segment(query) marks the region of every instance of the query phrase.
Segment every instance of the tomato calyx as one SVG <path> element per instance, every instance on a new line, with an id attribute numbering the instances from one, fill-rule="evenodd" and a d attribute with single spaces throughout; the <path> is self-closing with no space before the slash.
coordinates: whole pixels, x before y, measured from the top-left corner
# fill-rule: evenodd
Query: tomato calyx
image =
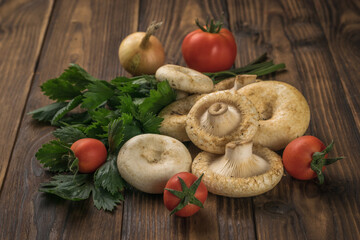
<path id="1" fill-rule="evenodd" d="M 173 189 L 164 188 L 166 190 L 180 199 L 180 203 L 171 211 L 170 215 L 172 215 L 183 208 L 189 204 L 193 204 L 202 208 L 204 208 L 204 207 L 201 201 L 195 197 L 195 193 L 199 186 L 201 182 L 201 180 L 204 174 L 202 174 L 189 188 L 186 184 L 182 178 L 178 177 L 179 180 L 182 188 L 182 191 L 178 191 Z"/>
<path id="2" fill-rule="evenodd" d="M 329 158 L 324 157 L 330 152 L 333 147 L 334 142 L 333 141 L 322 151 L 313 153 L 312 157 L 312 161 L 310 165 L 312 170 L 315 172 L 316 172 L 319 182 L 319 184 L 323 184 L 324 182 L 324 176 L 322 172 L 323 167 L 327 165 L 329 165 L 336 162 L 337 161 L 342 159 L 345 157 Z"/>
<path id="3" fill-rule="evenodd" d="M 214 21 L 212 18 L 209 24 L 209 19 L 207 18 L 206 22 L 205 27 L 200 24 L 199 19 L 196 19 L 195 22 L 198 27 L 204 32 L 213 33 L 219 33 L 222 27 L 223 23 L 222 21 Z"/>

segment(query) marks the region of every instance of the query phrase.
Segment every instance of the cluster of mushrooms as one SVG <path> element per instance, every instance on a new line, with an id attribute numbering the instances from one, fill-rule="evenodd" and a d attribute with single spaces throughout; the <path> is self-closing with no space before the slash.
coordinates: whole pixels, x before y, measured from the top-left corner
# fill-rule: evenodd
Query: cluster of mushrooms
<path id="1" fill-rule="evenodd" d="M 283 175 L 282 159 L 275 151 L 282 149 L 295 138 L 303 135 L 308 127 L 310 119 L 310 112 L 308 104 L 303 95 L 294 87 L 283 82 L 275 81 L 261 81 L 256 79 L 256 75 L 241 75 L 227 79 L 215 85 L 211 79 L 204 74 L 188 68 L 168 64 L 159 68 L 155 75 L 158 81 L 168 81 L 171 87 L 177 91 L 178 99 L 163 109 L 158 115 L 164 119 L 160 128 L 160 134 L 145 134 L 136 136 L 124 144 L 119 153 L 117 163 L 120 174 L 129 184 L 142 191 L 149 193 L 162 193 L 166 183 L 175 173 L 189 171 L 199 177 L 204 174 L 202 180 L 210 193 L 230 197 L 245 197 L 259 195 L 275 187 Z M 182 142 L 190 141 L 202 151 L 193 160 L 189 151 Z"/>

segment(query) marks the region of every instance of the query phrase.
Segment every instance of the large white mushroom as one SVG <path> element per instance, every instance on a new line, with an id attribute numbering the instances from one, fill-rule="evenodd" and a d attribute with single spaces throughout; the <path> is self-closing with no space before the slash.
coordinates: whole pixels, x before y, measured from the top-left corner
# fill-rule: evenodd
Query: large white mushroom
<path id="1" fill-rule="evenodd" d="M 167 182 L 172 176 L 179 172 L 189 172 L 191 167 L 192 159 L 188 149 L 179 141 L 170 137 L 157 134 L 143 134 L 134 137 L 127 141 L 122 147 L 119 152 L 117 160 L 117 164 L 120 175 L 130 184 L 139 190 L 148 193 L 158 194 L 162 193 Z"/>
<path id="2" fill-rule="evenodd" d="M 303 95 L 294 87 L 286 83 L 277 81 L 260 81 L 262 82 L 252 83 L 241 88 L 236 92 L 247 97 L 254 104 L 260 115 L 259 128 L 253 139 L 254 143 L 264 146 L 276 151 L 282 149 L 294 139 L 303 135 L 309 126 L 310 118 L 310 110 L 307 102 Z"/>
<path id="3" fill-rule="evenodd" d="M 163 81 L 167 80 L 172 88 L 185 92 L 190 93 L 208 93 L 212 91 L 214 87 L 213 81 L 207 76 L 195 70 L 177 65 L 168 64 L 164 65 L 157 70 L 155 74 L 155 78 L 159 81 Z"/>
<path id="4" fill-rule="evenodd" d="M 252 103 L 245 97 L 239 94 L 235 94 L 231 91 L 221 91 L 208 94 L 199 99 L 191 109 L 187 116 L 186 125 L 186 132 L 191 141 L 198 147 L 203 150 L 208 152 L 221 154 L 225 152 L 225 146 L 228 142 L 236 140 L 251 140 L 255 134 L 258 128 L 258 114 Z"/>
<path id="5" fill-rule="evenodd" d="M 283 167 L 281 157 L 269 149 L 258 145 L 253 145 L 252 141 L 236 141 L 226 144 L 225 154 L 221 155 L 204 152 L 199 153 L 195 158 L 192 165 L 192 173 L 199 177 L 204 174 L 202 179 L 209 191 L 215 194 L 231 197 L 246 197 L 258 195 L 270 190 L 278 184 L 283 174 Z"/>
<path id="6" fill-rule="evenodd" d="M 237 76 L 222 80 L 222 81 L 216 84 L 215 83 L 214 90 L 217 91 L 230 90 L 235 91 L 241 88 L 242 87 L 260 80 L 257 80 L 257 75 L 244 74 L 242 75 L 237 75 Z"/>
<path id="7" fill-rule="evenodd" d="M 185 129 L 186 125 L 186 121 L 187 115 L 192 107 L 200 98 L 204 96 L 199 94 L 194 94 L 176 101 L 170 104 L 163 109 L 158 115 L 159 117 L 164 118 L 159 129 L 160 133 L 169 136 L 173 137 L 177 139 L 182 142 L 190 141 Z"/>

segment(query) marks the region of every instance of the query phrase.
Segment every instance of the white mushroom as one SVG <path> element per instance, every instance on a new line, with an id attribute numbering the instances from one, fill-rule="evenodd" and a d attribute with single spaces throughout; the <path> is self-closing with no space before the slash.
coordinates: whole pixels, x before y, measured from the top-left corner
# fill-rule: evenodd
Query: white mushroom
<path id="1" fill-rule="evenodd" d="M 220 91 L 206 95 L 197 101 L 187 116 L 186 125 L 186 132 L 191 141 L 198 147 L 203 150 L 208 152 L 221 154 L 225 152 L 225 146 L 228 142 L 236 140 L 251 140 L 257 131 L 258 125 L 258 114 L 252 103 L 245 97 L 241 95 L 232 93 L 231 91 Z"/>
<path id="2" fill-rule="evenodd" d="M 163 81 L 167 80 L 172 88 L 183 91 L 189 93 L 208 93 L 212 91 L 214 87 L 213 81 L 207 76 L 195 70 L 177 65 L 168 64 L 161 67 L 156 71 L 155 76 L 158 81 Z"/>
<path id="3" fill-rule="evenodd" d="M 220 195 L 231 197 L 246 197 L 258 195 L 270 190 L 277 185 L 283 174 L 283 167 L 281 157 L 269 149 L 258 145 L 253 146 L 253 142 L 237 141 L 226 144 L 226 150 L 224 155 L 220 155 L 203 152 L 199 153 L 195 158 L 192 165 L 192 173 L 198 176 L 204 173 L 202 181 L 204 182 L 210 192 Z"/>
<path id="4" fill-rule="evenodd" d="M 182 143 L 175 139 L 170 137 L 156 134 L 143 134 L 134 137 L 127 141 L 122 147 L 119 152 L 117 160 L 117 164 L 120 175 L 130 184 L 141 191 L 149 193 L 162 193 L 167 182 L 173 175 L 179 172 L 189 172 L 190 170 L 192 159 L 190 154 L 186 147 Z"/>
<path id="5" fill-rule="evenodd" d="M 253 140 L 257 144 L 264 146 L 276 151 L 282 149 L 294 139 L 304 134 L 309 125 L 310 119 L 310 110 L 307 102 L 303 95 L 294 87 L 283 82 L 275 81 L 262 81 L 244 86 L 236 92 L 245 96 L 254 104 L 260 115 L 259 128 Z"/>
<path id="6" fill-rule="evenodd" d="M 204 96 L 204 95 L 195 94 L 181 99 L 174 102 L 164 108 L 158 115 L 159 117 L 164 118 L 159 129 L 160 133 L 169 136 L 173 137 L 177 139 L 182 142 L 190 141 L 185 129 L 187 115 L 192 107 L 200 98 Z"/>
<path id="7" fill-rule="evenodd" d="M 242 87 L 260 80 L 258 80 L 256 79 L 257 75 L 252 75 L 245 74 L 241 75 L 237 75 L 237 76 L 222 80 L 222 81 L 216 84 L 215 83 L 214 90 L 217 91 L 230 90 L 235 91 L 241 88 Z"/>
<path id="8" fill-rule="evenodd" d="M 187 97 L 188 95 L 189 97 L 189 93 L 188 93 L 184 91 L 179 90 L 175 90 L 176 94 L 176 100 L 179 100 Z"/>

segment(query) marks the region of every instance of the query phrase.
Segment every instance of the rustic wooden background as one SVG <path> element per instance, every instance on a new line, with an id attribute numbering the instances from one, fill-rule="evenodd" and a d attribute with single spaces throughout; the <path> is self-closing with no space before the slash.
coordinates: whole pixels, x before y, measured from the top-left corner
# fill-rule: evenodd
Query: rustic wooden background
<path id="1" fill-rule="evenodd" d="M 360 85 L 359 81 L 360 49 L 360 0 L 229 0 L 225 1 L 163 0 L 0 0 L 0 219 L 0 239 L 227 239 L 360 239 L 360 123 L 359 119 Z M 40 92 L 39 85 L 48 79 L 56 77 L 72 62 L 78 63 L 96 77 L 109 80 L 117 76 L 126 74 L 120 66 L 117 54 L 118 46 L 124 37 L 135 31 L 144 31 L 152 20 L 161 20 L 165 23 L 156 35 L 165 46 L 167 62 L 184 65 L 180 49 L 184 35 L 195 29 L 194 18 L 220 17 L 224 12 L 225 24 L 235 35 L 238 46 L 236 66 L 244 65 L 265 51 L 278 63 L 285 62 L 288 71 L 267 77 L 287 82 L 298 88 L 308 100 L 311 110 L 311 122 L 307 134 L 315 135 L 328 144 L 334 138 L 335 146 L 332 156 L 347 156 L 343 160 L 326 169 L 326 183 L 320 187 L 312 181 L 297 181 L 286 175 L 275 189 L 258 197 L 238 199 L 220 197 L 210 194 L 205 206 L 199 213 L 189 218 L 170 217 L 163 205 L 161 195 L 151 195 L 138 192 L 128 192 L 124 203 L 113 213 L 98 211 L 90 200 L 74 203 L 37 192 L 39 184 L 49 179 L 50 175 L 40 166 L 34 155 L 38 148 L 50 139 L 53 128 L 33 121 L 27 113 L 51 102 Z"/>

